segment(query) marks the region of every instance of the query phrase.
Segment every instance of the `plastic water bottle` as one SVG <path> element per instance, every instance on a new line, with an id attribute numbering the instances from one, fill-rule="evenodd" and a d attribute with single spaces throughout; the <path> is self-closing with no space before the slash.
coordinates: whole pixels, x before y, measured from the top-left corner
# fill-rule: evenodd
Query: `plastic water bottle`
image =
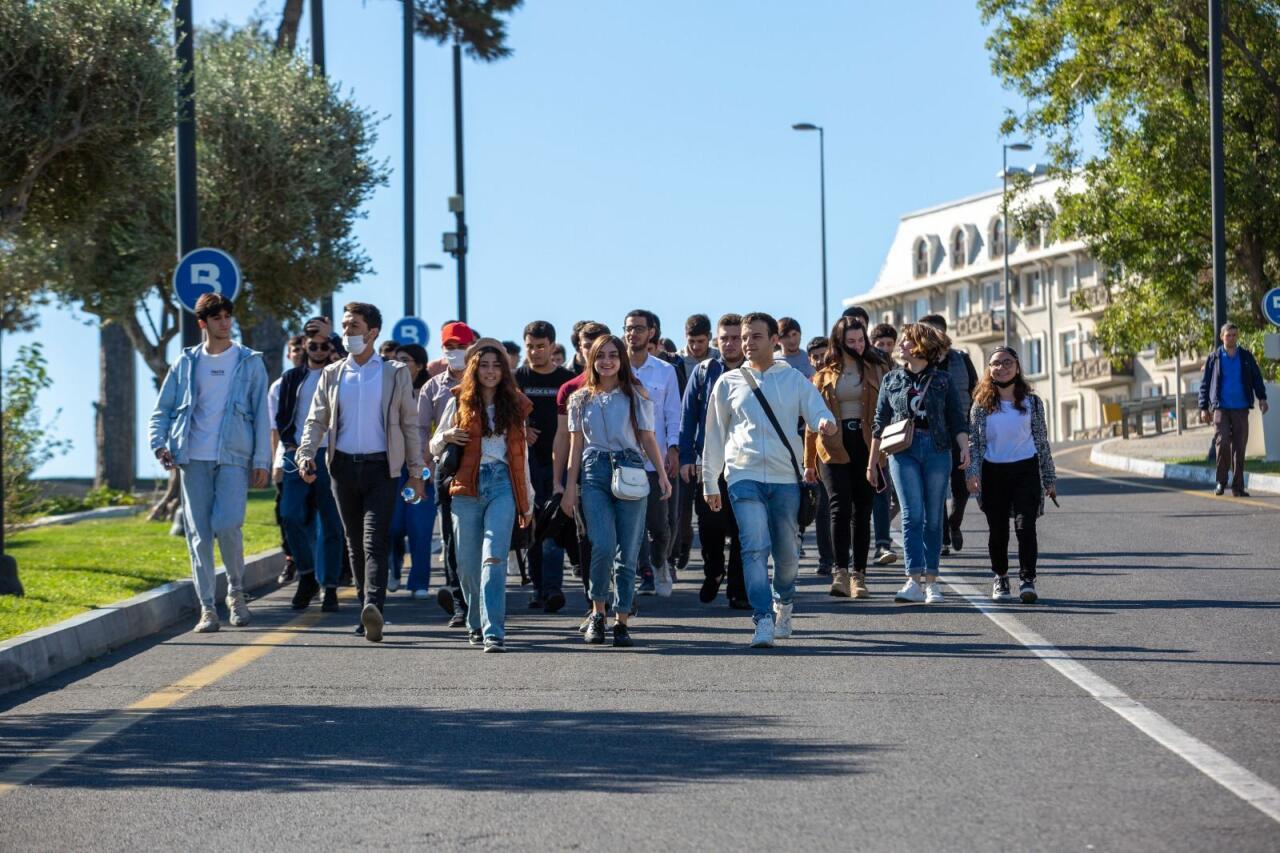
<path id="1" fill-rule="evenodd" d="M 413 505 L 419 504 L 422 498 L 417 495 L 412 487 L 406 486 L 401 493 L 402 499 L 407 503 Z"/>

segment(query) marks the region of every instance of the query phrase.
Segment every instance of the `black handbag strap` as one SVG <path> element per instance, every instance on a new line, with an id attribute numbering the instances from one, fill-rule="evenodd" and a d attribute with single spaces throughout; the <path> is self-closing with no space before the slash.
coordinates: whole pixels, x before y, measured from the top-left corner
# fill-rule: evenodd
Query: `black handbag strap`
<path id="1" fill-rule="evenodd" d="M 778 421 L 771 407 L 748 368 L 744 366 L 740 369 L 744 377 L 764 411 L 767 417 L 788 451 L 798 482 L 804 486 L 804 478 L 793 449 L 786 435 Z"/>

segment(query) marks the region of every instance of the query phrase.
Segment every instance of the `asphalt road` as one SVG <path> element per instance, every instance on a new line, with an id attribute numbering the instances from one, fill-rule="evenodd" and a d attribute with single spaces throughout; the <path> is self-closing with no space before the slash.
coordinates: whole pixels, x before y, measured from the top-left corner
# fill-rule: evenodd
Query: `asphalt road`
<path id="1" fill-rule="evenodd" d="M 1280 497 L 1241 501 L 1183 492 L 1088 465 L 1086 451 L 1060 453 L 1062 473 L 1060 508 L 1042 520 L 1041 605 L 1001 605 L 1032 650 L 953 590 L 941 606 L 895 606 L 900 565 L 871 574 L 871 601 L 833 600 L 813 570 L 813 544 L 803 568 L 794 638 L 771 650 L 750 650 L 750 618 L 695 597 L 700 567 L 692 564 L 671 599 L 642 598 L 633 651 L 586 647 L 576 632 L 577 601 L 561 615 L 530 614 L 518 586 L 509 586 L 508 655 L 483 655 L 448 627 L 436 606 L 392 595 L 386 642 L 377 647 L 351 635 L 355 611 L 312 617 L 290 634 L 289 589 L 256 600 L 252 628 L 206 635 L 172 632 L 0 701 L 0 850 L 306 850 L 346 848 L 688 850 L 1280 850 L 1280 809 L 1267 814 L 1280 781 Z M 966 520 L 964 553 L 944 560 L 946 578 L 965 588 L 987 589 L 985 522 L 975 508 Z M 1159 742 L 1129 719 L 1153 719 L 1188 737 Z M 1101 702 L 1059 669 L 1117 691 Z M 1254 780 L 1233 792 L 1194 763 L 1223 778 Z M 21 768 L 46 772 L 6 789 Z"/>

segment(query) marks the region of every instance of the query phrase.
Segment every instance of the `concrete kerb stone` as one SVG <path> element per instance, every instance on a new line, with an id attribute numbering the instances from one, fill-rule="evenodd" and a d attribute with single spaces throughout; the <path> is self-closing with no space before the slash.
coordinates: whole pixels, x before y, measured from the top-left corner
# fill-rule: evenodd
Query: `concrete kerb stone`
<path id="1" fill-rule="evenodd" d="M 1091 462 L 1097 465 L 1157 479 L 1179 480 L 1211 485 L 1216 483 L 1216 472 L 1213 468 L 1162 462 L 1158 460 L 1135 458 L 1115 452 L 1117 442 L 1122 443 L 1125 439 L 1113 438 L 1093 446 L 1090 456 Z M 1245 488 L 1265 493 L 1280 494 L 1280 476 L 1245 473 Z"/>
<path id="2" fill-rule="evenodd" d="M 191 579 L 168 583 L 121 602 L 74 616 L 55 625 L 27 633 L 0 643 L 0 695 L 26 687 L 139 639 L 155 634 L 183 619 L 192 619 L 199 607 Z M 245 563 L 245 589 L 253 591 L 273 583 L 283 565 L 283 554 L 279 548 L 250 557 Z M 217 569 L 217 600 L 225 597 L 227 586 L 225 568 Z"/>

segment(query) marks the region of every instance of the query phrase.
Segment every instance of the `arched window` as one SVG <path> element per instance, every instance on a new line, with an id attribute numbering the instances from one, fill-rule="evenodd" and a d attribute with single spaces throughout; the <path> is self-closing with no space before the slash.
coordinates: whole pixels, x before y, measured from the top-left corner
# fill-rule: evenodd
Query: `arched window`
<path id="1" fill-rule="evenodd" d="M 1028 250 L 1038 250 L 1041 245 L 1041 234 L 1042 225 L 1038 222 L 1029 223 L 1025 231 L 1025 245 Z"/>
<path id="2" fill-rule="evenodd" d="M 958 227 L 952 231 L 951 242 L 951 263 L 953 268 L 959 268 L 964 266 L 967 260 L 967 251 L 965 233 L 963 228 Z"/>
<path id="3" fill-rule="evenodd" d="M 1004 252 L 1004 228 L 1002 218 L 996 217 L 992 222 L 989 229 L 990 239 L 990 257 L 995 258 L 1003 257 Z"/>
<path id="4" fill-rule="evenodd" d="M 914 264 L 913 263 L 914 277 L 920 278 L 928 275 L 930 266 L 929 259 L 929 249 L 927 240 L 921 238 L 916 241 L 913 252 Z"/>

